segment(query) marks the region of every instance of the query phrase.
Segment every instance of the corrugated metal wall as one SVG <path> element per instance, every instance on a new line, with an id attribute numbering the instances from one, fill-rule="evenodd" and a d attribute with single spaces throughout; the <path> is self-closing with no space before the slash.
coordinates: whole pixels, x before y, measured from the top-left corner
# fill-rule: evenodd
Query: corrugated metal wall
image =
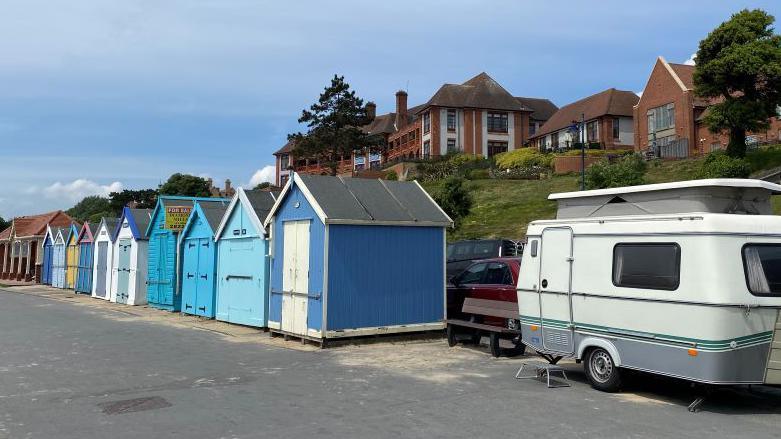
<path id="1" fill-rule="evenodd" d="M 284 257 L 284 222 L 296 220 L 311 220 L 310 231 L 309 278 L 309 295 L 322 294 L 323 286 L 324 231 L 325 227 L 299 188 L 294 186 L 290 191 L 276 213 L 273 226 L 273 253 L 271 261 L 271 274 L 270 291 L 282 292 L 282 272 Z M 308 302 L 307 319 L 308 328 L 318 330 L 322 328 L 322 297 L 318 299 L 309 298 Z M 271 293 L 270 298 L 269 320 L 281 323 L 282 295 Z M 295 207 L 297 202 L 299 207 Z"/>
<path id="2" fill-rule="evenodd" d="M 442 228 L 430 227 L 329 225 L 329 253 L 327 330 L 336 330 L 419 323 L 440 322 L 444 317 L 444 234 Z"/>

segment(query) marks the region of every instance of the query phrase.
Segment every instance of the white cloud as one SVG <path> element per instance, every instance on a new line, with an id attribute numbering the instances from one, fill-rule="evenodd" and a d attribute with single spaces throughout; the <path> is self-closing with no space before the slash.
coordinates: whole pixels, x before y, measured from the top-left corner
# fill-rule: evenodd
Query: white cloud
<path id="1" fill-rule="evenodd" d="M 252 176 L 248 185 L 249 188 L 252 188 L 261 183 L 265 182 L 274 183 L 276 175 L 276 167 L 272 165 L 267 165 L 260 169 L 255 172 Z"/>
<path id="2" fill-rule="evenodd" d="M 106 185 L 101 185 L 93 181 L 85 179 L 77 179 L 69 183 L 56 182 L 42 189 L 35 188 L 31 188 L 31 192 L 39 192 L 49 199 L 66 200 L 73 202 L 77 202 L 87 196 L 96 195 L 103 196 L 107 196 L 112 192 L 117 192 L 123 190 L 124 186 L 121 182 L 116 181 Z"/>
<path id="3" fill-rule="evenodd" d="M 694 53 L 683 63 L 686 65 L 695 65 L 695 61 L 696 53 Z"/>

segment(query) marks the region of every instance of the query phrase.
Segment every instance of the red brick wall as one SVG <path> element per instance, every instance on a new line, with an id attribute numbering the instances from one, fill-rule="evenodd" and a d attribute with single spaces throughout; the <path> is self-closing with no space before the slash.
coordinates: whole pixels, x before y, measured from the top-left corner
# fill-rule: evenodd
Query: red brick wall
<path id="1" fill-rule="evenodd" d="M 725 149 L 729 142 L 729 134 L 728 130 L 724 130 L 718 133 L 711 133 L 705 125 L 701 122 L 696 122 L 696 136 L 698 153 L 705 154 L 711 152 L 711 146 L 715 143 L 719 143 L 721 148 Z M 748 132 L 747 136 L 751 135 L 756 137 L 760 143 L 781 143 L 781 121 L 777 118 L 771 118 L 770 123 L 770 127 L 766 130 L 758 132 Z"/>
<path id="2" fill-rule="evenodd" d="M 473 139 L 474 140 L 473 134 L 474 130 L 474 110 L 464 110 L 464 149 L 465 153 L 470 154 L 474 154 L 475 151 Z"/>
<path id="3" fill-rule="evenodd" d="M 557 156 L 554 160 L 554 174 L 566 174 L 581 171 L 581 156 Z M 601 157 L 586 157 L 585 162 L 586 168 L 599 161 L 605 159 Z"/>
<path id="4" fill-rule="evenodd" d="M 430 109 L 431 131 L 431 138 L 430 142 L 431 154 L 432 156 L 441 155 L 442 153 L 440 149 L 441 144 L 440 115 L 440 109 L 437 107 L 433 107 Z"/>
<path id="5" fill-rule="evenodd" d="M 474 149 L 474 155 L 482 155 L 483 153 L 482 125 L 482 110 L 475 110 L 474 113 L 475 124 L 474 133 L 475 142 Z"/>
<path id="6" fill-rule="evenodd" d="M 524 127 L 528 132 L 528 114 L 524 113 L 514 112 L 513 115 L 513 124 L 514 134 L 513 149 L 518 149 L 522 147 L 525 141 L 526 137 L 524 130 Z"/>
<path id="7" fill-rule="evenodd" d="M 678 138 L 690 138 L 690 146 L 695 143 L 693 140 L 695 136 L 693 122 L 692 98 L 688 92 L 684 92 L 677 82 L 660 60 L 657 60 L 648 82 L 638 103 L 634 110 L 634 121 L 635 125 L 634 136 L 635 150 L 645 150 L 648 146 L 648 131 L 647 113 L 649 109 L 670 103 L 675 103 L 675 133 Z"/>

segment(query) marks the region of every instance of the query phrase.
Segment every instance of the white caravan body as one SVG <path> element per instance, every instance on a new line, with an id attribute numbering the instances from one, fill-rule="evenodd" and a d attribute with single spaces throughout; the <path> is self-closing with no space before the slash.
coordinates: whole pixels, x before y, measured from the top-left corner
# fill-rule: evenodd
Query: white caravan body
<path id="1" fill-rule="evenodd" d="M 609 352 L 615 366 L 714 384 L 781 383 L 781 217 L 770 215 L 770 196 L 781 192 L 779 185 L 753 180 L 716 179 L 550 195 L 559 202 L 559 218 L 530 223 L 518 283 L 518 300 L 523 343 L 543 354 L 581 359 L 593 348 Z"/>

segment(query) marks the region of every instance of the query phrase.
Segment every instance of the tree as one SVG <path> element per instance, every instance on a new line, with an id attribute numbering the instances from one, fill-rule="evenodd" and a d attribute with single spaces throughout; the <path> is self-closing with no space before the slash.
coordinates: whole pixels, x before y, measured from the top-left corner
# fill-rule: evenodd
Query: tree
<path id="1" fill-rule="evenodd" d="M 9 221 L 5 220 L 1 215 L 0 218 L 0 232 L 5 230 L 6 229 L 11 226 L 11 221 Z"/>
<path id="2" fill-rule="evenodd" d="M 464 185 L 464 179 L 460 177 L 449 177 L 444 180 L 441 188 L 435 192 L 433 198 L 439 205 L 451 218 L 454 222 L 454 228 L 460 227 L 461 220 L 469 214 L 473 203 L 471 196 L 466 189 Z"/>
<path id="3" fill-rule="evenodd" d="M 211 197 L 211 186 L 209 181 L 203 178 L 187 174 L 175 173 L 169 177 L 167 181 L 158 188 L 161 195 L 173 195 L 197 197 Z"/>
<path id="4" fill-rule="evenodd" d="M 629 186 L 644 184 L 645 181 L 644 176 L 647 169 L 647 165 L 644 159 L 638 154 L 633 154 L 622 157 L 613 164 L 605 160 L 595 163 L 586 170 L 585 177 L 586 189 L 598 189 Z"/>
<path id="5" fill-rule="evenodd" d="M 101 196 L 87 196 L 80 201 L 74 206 L 66 211 L 67 214 L 74 219 L 82 223 L 87 221 L 92 222 L 99 222 L 102 217 L 107 216 L 109 217 L 113 215 L 109 199 Z"/>
<path id="6" fill-rule="evenodd" d="M 252 189 L 254 190 L 258 190 L 267 189 L 271 187 L 272 186 L 270 182 L 263 182 L 258 184 Z"/>
<path id="7" fill-rule="evenodd" d="M 375 148 L 381 146 L 382 138 L 365 133 L 360 127 L 369 122 L 363 102 L 344 80 L 343 76 L 334 75 L 330 86 L 325 88 L 318 101 L 307 110 L 303 110 L 298 122 L 307 124 L 308 130 L 305 134 L 299 132 L 288 136 L 289 140 L 294 142 L 293 155 L 298 158 L 314 160 L 328 167 L 332 176 L 337 174 L 339 161 L 344 157 L 350 157 L 355 150 L 366 148 Z"/>
<path id="8" fill-rule="evenodd" d="M 124 207 L 128 205 L 128 203 L 134 202 L 138 208 L 144 208 L 151 209 L 155 207 L 157 200 L 158 191 L 154 189 L 130 190 L 126 189 L 120 192 L 113 192 L 109 194 L 109 203 L 112 216 L 119 217 Z"/>
<path id="9" fill-rule="evenodd" d="M 731 157 L 744 157 L 746 150 L 745 139 L 747 131 L 757 131 L 767 128 L 769 118 L 775 115 L 781 102 L 781 36 L 773 34 L 774 17 L 759 9 L 750 11 L 744 9 L 719 26 L 700 42 L 696 57 L 694 76 L 695 93 L 701 97 L 718 101 L 709 107 L 703 120 L 713 133 L 728 129 L 730 134 L 727 152 Z"/>

